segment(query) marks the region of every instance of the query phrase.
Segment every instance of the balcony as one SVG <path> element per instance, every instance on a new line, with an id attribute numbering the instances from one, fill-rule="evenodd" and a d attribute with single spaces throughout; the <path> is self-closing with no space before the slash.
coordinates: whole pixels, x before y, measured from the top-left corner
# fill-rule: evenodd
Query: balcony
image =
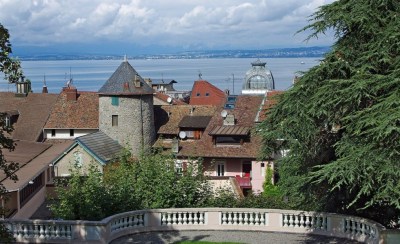
<path id="1" fill-rule="evenodd" d="M 242 188 L 250 188 L 252 187 L 251 182 L 251 177 L 242 177 L 238 175 L 235 176 L 235 177 L 241 189 Z"/>

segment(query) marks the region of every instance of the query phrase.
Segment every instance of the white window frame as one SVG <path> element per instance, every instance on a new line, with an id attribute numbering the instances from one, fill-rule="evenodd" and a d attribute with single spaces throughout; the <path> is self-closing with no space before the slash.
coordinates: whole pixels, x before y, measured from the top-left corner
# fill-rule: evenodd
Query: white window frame
<path id="1" fill-rule="evenodd" d="M 226 162 L 222 161 L 218 161 L 217 160 L 216 165 L 215 175 L 218 176 L 223 177 L 221 176 L 226 176 L 226 171 L 227 173 L 226 166 Z M 222 167 L 223 171 L 221 175 L 221 171 L 221 167 L 220 169 L 221 165 L 223 168 Z"/>

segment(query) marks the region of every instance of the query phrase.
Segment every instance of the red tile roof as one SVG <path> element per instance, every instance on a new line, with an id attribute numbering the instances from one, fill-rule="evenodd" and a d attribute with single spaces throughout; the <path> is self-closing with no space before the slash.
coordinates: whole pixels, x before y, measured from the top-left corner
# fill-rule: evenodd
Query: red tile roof
<path id="1" fill-rule="evenodd" d="M 223 124 L 223 119 L 220 114 L 223 109 L 222 105 L 216 112 L 205 131 L 202 137 L 199 141 L 196 141 L 181 143 L 182 147 L 179 153 L 180 156 L 189 157 L 204 157 L 227 158 L 256 158 L 258 155 L 261 143 L 261 138 L 252 134 L 249 141 L 245 141 L 241 146 L 216 146 L 213 142 L 213 137 L 209 134 L 216 128 L 222 128 Z M 235 118 L 235 128 L 244 128 L 249 127 L 254 128 L 255 124 L 254 121 L 263 98 L 262 96 L 257 96 L 241 95 L 238 96 L 235 104 L 235 108 L 231 110 L 227 110 L 229 114 L 233 114 Z"/>
<path id="2" fill-rule="evenodd" d="M 205 80 L 197 80 L 199 81 L 195 81 L 192 90 L 189 104 L 192 105 L 212 105 L 219 106 L 223 104 L 225 102 L 226 98 L 226 94 L 218 88 L 213 85 L 207 81 Z"/>
<path id="3" fill-rule="evenodd" d="M 38 93 L 30 93 L 25 97 L 16 97 L 15 93 L 9 92 L 0 92 L 0 112 L 12 111 L 13 110 L 18 111 L 19 116 L 17 121 L 14 125 L 14 130 L 12 134 L 12 138 L 16 140 L 37 141 L 41 139 L 42 134 L 42 130 L 57 99 L 58 94 Z"/>
<path id="4" fill-rule="evenodd" d="M 60 94 L 55 105 L 45 126 L 45 128 L 51 129 L 54 128 L 78 128 L 97 129 L 99 126 L 98 117 L 99 119 L 99 102 L 97 92 L 78 91 L 76 101 L 67 101 L 67 91 L 65 90 L 60 93 Z"/>

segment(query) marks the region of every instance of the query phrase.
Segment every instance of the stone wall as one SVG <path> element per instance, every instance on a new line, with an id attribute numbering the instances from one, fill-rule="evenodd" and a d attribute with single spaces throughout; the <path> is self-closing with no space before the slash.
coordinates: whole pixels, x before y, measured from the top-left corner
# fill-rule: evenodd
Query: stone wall
<path id="1" fill-rule="evenodd" d="M 104 96 L 100 95 L 99 100 L 99 129 L 113 139 L 118 141 L 120 145 L 131 150 L 134 155 L 138 155 L 142 150 L 151 147 L 155 139 L 153 100 L 153 95 L 121 96 L 120 95 L 118 105 L 112 105 L 111 100 L 112 100 L 111 96 Z M 118 126 L 112 126 L 112 115 L 118 115 Z M 143 143 L 144 148 L 142 146 Z"/>

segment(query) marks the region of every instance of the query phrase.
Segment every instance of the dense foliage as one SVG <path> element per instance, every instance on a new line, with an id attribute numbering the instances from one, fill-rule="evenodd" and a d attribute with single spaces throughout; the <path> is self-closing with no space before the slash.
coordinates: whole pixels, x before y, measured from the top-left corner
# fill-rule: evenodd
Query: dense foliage
<path id="1" fill-rule="evenodd" d="M 202 172 L 201 163 L 195 163 L 187 165 L 185 172 L 181 174 L 176 172 L 173 157 L 158 154 L 142 156 L 139 160 L 131 159 L 128 154 L 124 154 L 119 161 L 111 164 L 105 170 L 104 175 L 95 167 L 91 167 L 87 176 L 83 177 L 80 176 L 81 169 L 76 169 L 72 170 L 72 176 L 67 182 L 63 182 L 57 190 L 59 200 L 52 205 L 51 209 L 56 217 L 64 219 L 76 219 L 97 220 L 117 213 L 141 209 L 192 207 L 197 207 L 204 206 L 212 194 L 210 186 Z M 62 187 L 67 184 L 67 188 Z"/>
<path id="2" fill-rule="evenodd" d="M 348 213 L 367 216 L 394 228 L 400 217 L 400 56 L 400 0 L 339 0 L 324 6 L 311 16 L 310 24 L 300 31 L 311 30 L 310 38 L 317 37 L 325 32 L 333 30 L 337 39 L 330 52 L 326 54 L 320 64 L 304 73 L 297 83 L 280 97 L 280 102 L 268 113 L 268 118 L 261 126 L 264 143 L 264 157 L 282 149 L 290 149 L 290 154 L 279 162 L 280 186 L 293 201 L 298 203 L 298 207 Z"/>
<path id="3" fill-rule="evenodd" d="M 287 208 L 287 204 L 283 200 L 281 196 L 251 195 L 243 199 L 238 197 L 230 189 L 219 189 L 214 193 L 207 178 L 203 173 L 201 159 L 187 165 L 182 173 L 176 172 L 174 158 L 162 154 L 147 155 L 138 160 L 131 159 L 129 153 L 125 153 L 118 162 L 113 163 L 106 168 L 103 175 L 95 166 L 89 167 L 87 176 L 81 176 L 82 169 L 78 168 L 71 169 L 71 178 L 58 182 L 56 190 L 59 198 L 51 204 L 50 208 L 55 218 L 77 220 L 99 220 L 114 214 L 128 211 L 144 209 L 202 207 L 240 207 L 263 208 Z"/>
<path id="4" fill-rule="evenodd" d="M 5 75 L 5 79 L 9 81 L 9 83 L 14 83 L 19 80 L 22 75 L 22 69 L 21 69 L 19 60 L 13 58 L 9 55 L 12 53 L 12 49 L 11 44 L 9 40 L 10 36 L 8 31 L 0 22 L 0 72 L 4 73 Z"/>
<path id="5" fill-rule="evenodd" d="M 20 78 L 21 72 L 19 68 L 19 62 L 9 57 L 9 55 L 12 51 L 10 42 L 9 41 L 9 34 L 7 29 L 0 24 L 0 72 L 3 72 L 5 74 L 5 78 L 10 82 L 14 82 Z M 6 125 L 5 120 L 5 114 L 0 113 L 0 171 L 4 172 L 5 176 L 10 178 L 13 180 L 17 180 L 17 177 L 14 173 L 18 167 L 18 164 L 10 162 L 6 162 L 3 154 L 3 150 L 13 150 L 15 146 L 13 140 L 9 137 L 9 133 L 12 131 L 12 127 Z M 9 235 L 9 234 L 3 225 L 0 225 L 0 242 L 8 242 L 14 239 Z M 0 182 L 0 193 L 1 197 L 7 200 L 6 190 Z M 0 207 L 0 215 L 2 216 L 7 210 Z"/>

